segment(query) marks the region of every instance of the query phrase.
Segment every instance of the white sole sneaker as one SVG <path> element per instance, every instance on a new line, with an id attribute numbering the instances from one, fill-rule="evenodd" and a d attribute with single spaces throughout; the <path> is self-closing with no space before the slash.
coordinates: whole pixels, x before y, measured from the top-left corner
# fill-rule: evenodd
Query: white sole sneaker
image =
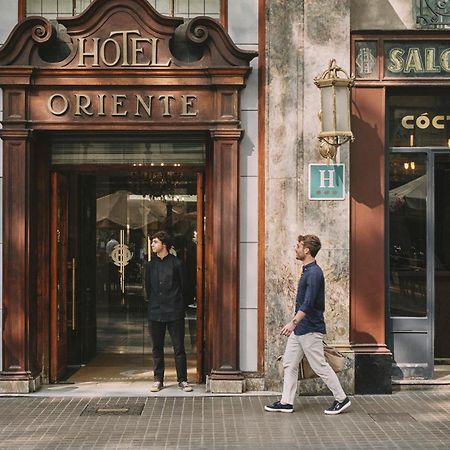
<path id="1" fill-rule="evenodd" d="M 334 411 L 324 410 L 324 413 L 328 415 L 336 415 L 341 413 L 349 407 L 351 406 L 351 402 L 350 400 L 338 410 Z"/>

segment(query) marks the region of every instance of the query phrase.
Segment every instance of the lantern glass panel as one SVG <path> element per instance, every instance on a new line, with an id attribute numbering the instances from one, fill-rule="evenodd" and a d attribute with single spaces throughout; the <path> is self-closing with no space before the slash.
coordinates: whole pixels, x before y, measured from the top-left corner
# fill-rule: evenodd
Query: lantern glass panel
<path id="1" fill-rule="evenodd" d="M 343 131 L 348 132 L 350 131 L 350 127 L 348 122 L 349 118 L 349 91 L 348 87 L 344 86 L 336 86 L 336 110 L 337 126 L 337 130 L 341 132 Z"/>
<path id="2" fill-rule="evenodd" d="M 334 115 L 334 94 L 333 96 L 334 86 L 328 86 L 326 87 L 322 87 L 320 91 L 322 96 L 322 132 L 327 132 L 334 131 L 334 122 L 335 124 Z"/>

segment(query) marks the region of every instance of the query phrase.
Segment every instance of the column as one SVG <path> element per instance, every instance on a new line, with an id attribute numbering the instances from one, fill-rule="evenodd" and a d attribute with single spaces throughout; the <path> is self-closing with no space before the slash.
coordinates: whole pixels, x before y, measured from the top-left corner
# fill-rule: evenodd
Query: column
<path id="1" fill-rule="evenodd" d="M 32 226 L 31 217 L 32 202 L 30 198 L 31 174 L 31 146 L 29 141 L 30 131 L 25 129 L 26 94 L 24 89 L 15 87 L 4 91 L 4 129 L 0 132 L 3 143 L 3 313 L 3 343 L 2 370 L 0 374 L 0 392 L 24 393 L 36 390 L 37 384 L 35 357 L 36 353 L 36 325 L 35 278 L 31 269 L 34 265 L 31 257 L 35 234 Z"/>
<path id="2" fill-rule="evenodd" d="M 211 281 L 211 293 L 209 313 L 212 367 L 210 388 L 212 392 L 242 392 L 244 383 L 243 377 L 239 369 L 239 188 L 239 142 L 241 135 L 241 129 L 221 129 L 212 132 L 213 148 L 211 178 L 212 193 L 211 198 L 212 204 L 212 249 L 210 273 Z"/>

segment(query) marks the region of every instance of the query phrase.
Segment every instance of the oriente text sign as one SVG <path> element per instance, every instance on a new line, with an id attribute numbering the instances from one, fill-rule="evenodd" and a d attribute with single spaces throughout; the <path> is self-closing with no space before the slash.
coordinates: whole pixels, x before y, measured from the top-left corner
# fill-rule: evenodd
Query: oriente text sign
<path id="1" fill-rule="evenodd" d="M 196 117 L 199 113 L 197 95 L 191 94 L 126 93 L 82 93 L 73 92 L 69 93 L 54 93 L 48 97 L 47 108 L 50 114 L 54 116 L 60 116 L 69 115 L 75 117 L 124 117 L 128 116 L 150 118 L 157 116 L 170 118 L 176 116 L 183 118 Z"/>

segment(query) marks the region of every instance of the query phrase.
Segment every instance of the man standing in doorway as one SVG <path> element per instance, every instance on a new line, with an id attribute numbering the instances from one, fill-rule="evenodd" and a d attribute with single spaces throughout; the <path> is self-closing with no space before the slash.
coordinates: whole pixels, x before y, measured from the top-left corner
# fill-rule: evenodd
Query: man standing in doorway
<path id="1" fill-rule="evenodd" d="M 185 271 L 183 262 L 175 256 L 169 252 L 172 246 L 172 239 L 166 231 L 159 231 L 152 237 L 151 246 L 152 252 L 157 255 L 146 264 L 146 290 L 149 301 L 148 310 L 149 327 L 153 345 L 154 382 L 151 388 L 151 392 L 158 392 L 163 388 L 164 376 L 164 344 L 166 329 L 168 329 L 173 345 L 178 385 L 184 392 L 191 392 L 192 388 L 187 382 L 187 363 L 184 343 L 185 329 Z"/>
<path id="2" fill-rule="evenodd" d="M 302 276 L 299 281 L 296 302 L 295 314 L 292 320 L 283 327 L 280 334 L 289 337 L 283 358 L 284 374 L 283 390 L 281 400 L 264 407 L 267 412 L 294 412 L 293 406 L 297 388 L 299 364 L 304 355 L 305 355 L 312 369 L 324 382 L 333 394 L 335 401 L 324 413 L 332 415 L 339 414 L 349 407 L 351 403 L 342 388 L 336 374 L 325 359 L 323 345 L 323 337 L 326 332 L 324 318 L 325 296 L 325 284 L 322 270 L 318 265 L 315 258 L 321 247 L 320 239 L 314 235 L 299 235 L 296 247 L 296 258 L 302 262 L 303 266 Z"/>

